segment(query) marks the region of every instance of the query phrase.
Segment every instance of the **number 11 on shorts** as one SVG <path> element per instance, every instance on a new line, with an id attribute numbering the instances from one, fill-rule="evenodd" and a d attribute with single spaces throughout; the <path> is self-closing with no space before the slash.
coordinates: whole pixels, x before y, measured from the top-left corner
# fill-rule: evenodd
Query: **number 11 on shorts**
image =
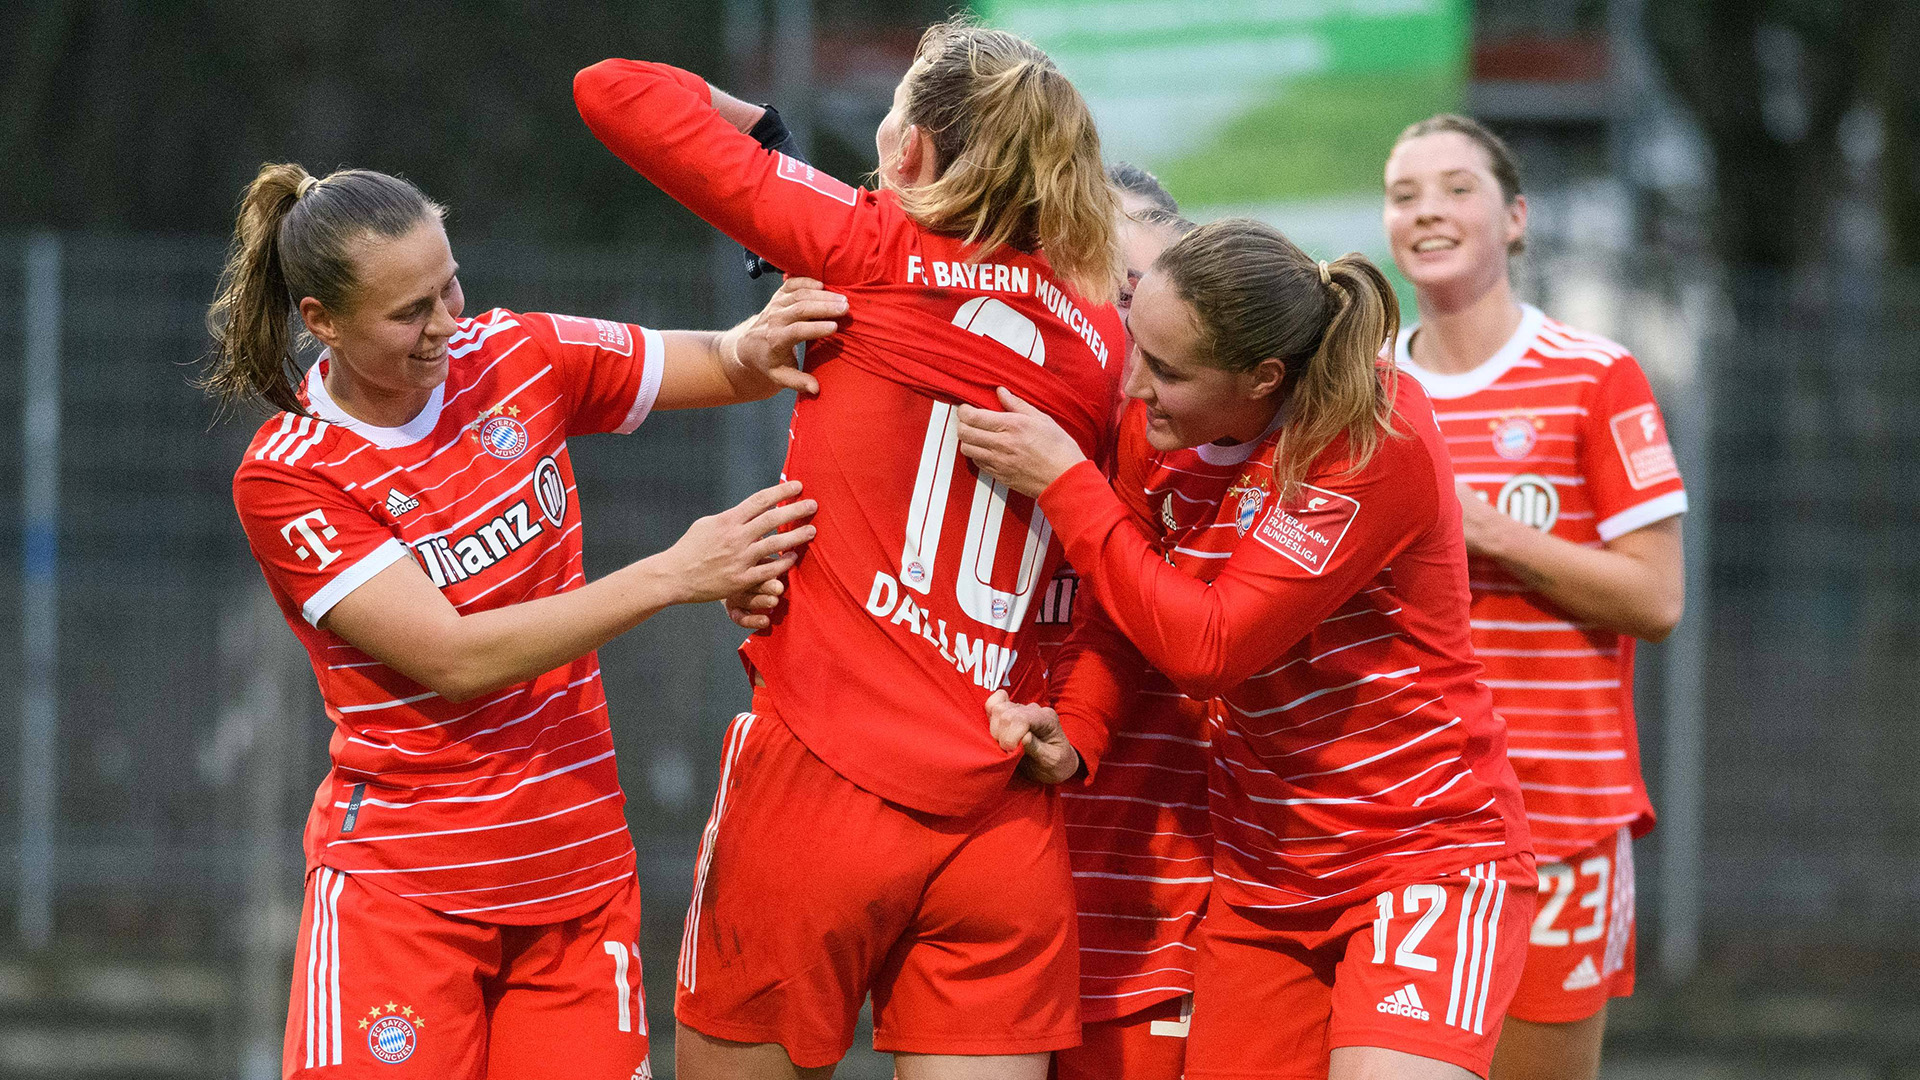
<path id="1" fill-rule="evenodd" d="M 638 1021 L 638 1035 L 648 1035 L 644 1006 L 644 994 L 640 976 L 640 955 L 637 943 L 632 945 L 616 940 L 603 941 L 603 949 L 613 960 L 613 985 L 618 1003 L 617 1020 L 618 1031 L 625 1033 L 633 1032 L 636 1012 Z M 630 965 L 633 978 L 629 978 Z"/>

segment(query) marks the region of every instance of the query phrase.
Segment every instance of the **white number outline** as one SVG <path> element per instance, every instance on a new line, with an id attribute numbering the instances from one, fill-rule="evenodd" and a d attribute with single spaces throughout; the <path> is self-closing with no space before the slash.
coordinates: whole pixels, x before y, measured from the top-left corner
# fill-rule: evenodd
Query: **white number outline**
<path id="1" fill-rule="evenodd" d="M 1395 964 L 1399 967 L 1430 972 L 1437 972 L 1437 961 L 1433 958 L 1417 952 L 1417 947 L 1447 907 L 1446 892 L 1440 885 L 1432 883 L 1416 883 L 1406 887 L 1403 897 L 1407 915 L 1413 914 L 1422 898 L 1431 903 L 1411 930 L 1405 934 L 1395 952 Z"/>
<path id="2" fill-rule="evenodd" d="M 1592 891 L 1582 896 L 1577 906 L 1593 910 L 1592 923 L 1576 928 L 1572 933 L 1572 941 L 1577 944 L 1585 944 L 1599 939 L 1604 935 L 1611 878 L 1611 867 L 1609 859 L 1604 855 L 1596 855 L 1582 862 L 1579 868 L 1581 875 L 1593 875 L 1597 877 L 1597 885 Z"/>
<path id="3" fill-rule="evenodd" d="M 1571 937 L 1568 931 L 1554 928 L 1554 924 L 1576 886 L 1574 869 L 1564 863 L 1549 862 L 1538 864 L 1539 893 L 1541 901 L 1530 935 L 1531 944 L 1547 947 L 1563 947 L 1570 943 Z"/>
<path id="4" fill-rule="evenodd" d="M 639 1035 L 648 1035 L 644 1006 L 644 993 L 639 976 L 640 949 L 636 942 L 632 945 L 616 940 L 605 940 L 602 948 L 613 960 L 614 967 L 613 980 L 618 1005 L 617 1028 L 621 1033 L 633 1032 L 635 1011 L 639 1016 Z M 630 961 L 636 977 L 631 983 L 628 978 Z"/>
<path id="5" fill-rule="evenodd" d="M 1036 505 L 1029 523 L 1013 591 L 996 590 L 990 581 L 1001 538 L 1009 489 L 983 475 L 977 475 L 960 565 L 955 577 L 955 596 L 963 613 L 980 624 L 1013 633 L 1021 628 L 1035 591 L 1052 536 L 1051 524 Z M 926 596 L 931 592 L 948 501 L 957 468 L 959 436 L 956 405 L 934 401 L 908 508 L 908 517 L 897 575 L 903 586 Z M 965 304 L 955 316 L 956 325 L 967 322 L 968 310 Z M 998 336 L 981 335 L 1004 346 Z"/>
<path id="6" fill-rule="evenodd" d="M 1418 947 L 1448 907 L 1445 889 L 1436 883 L 1415 883 L 1407 886 L 1402 895 L 1404 915 L 1421 915 L 1394 950 L 1394 966 L 1412 970 L 1434 972 L 1439 969 L 1436 959 L 1418 951 Z M 1390 890 L 1377 895 L 1375 900 L 1379 913 L 1374 920 L 1374 964 L 1386 963 L 1386 939 L 1391 920 L 1395 913 L 1394 894 Z M 1424 900 L 1426 911 L 1420 912 Z"/>

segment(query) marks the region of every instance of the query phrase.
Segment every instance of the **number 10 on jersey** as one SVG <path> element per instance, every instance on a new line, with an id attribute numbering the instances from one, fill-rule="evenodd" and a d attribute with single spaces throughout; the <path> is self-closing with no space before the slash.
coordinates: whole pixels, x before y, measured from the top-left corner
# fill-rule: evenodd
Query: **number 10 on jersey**
<path id="1" fill-rule="evenodd" d="M 1053 531 L 1037 506 L 1027 527 L 1013 590 L 997 590 L 990 580 L 999 549 L 1009 491 L 1006 487 L 981 474 L 975 480 L 965 539 L 954 577 L 955 596 L 962 612 L 973 621 L 1013 634 L 1022 626 L 1037 585 Z M 903 586 L 929 596 L 940 564 L 940 541 L 958 458 L 959 428 L 956 405 L 934 402 L 912 493 L 898 577 Z"/>

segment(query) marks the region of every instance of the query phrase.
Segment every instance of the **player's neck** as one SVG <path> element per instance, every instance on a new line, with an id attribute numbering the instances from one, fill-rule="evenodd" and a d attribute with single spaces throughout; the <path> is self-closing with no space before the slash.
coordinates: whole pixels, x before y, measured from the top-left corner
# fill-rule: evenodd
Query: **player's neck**
<path id="1" fill-rule="evenodd" d="M 369 385 L 353 377 L 345 365 L 336 362 L 329 364 L 322 378 L 327 394 L 337 407 L 354 419 L 375 427 L 386 428 L 402 427 L 419 415 L 431 399 L 432 391 L 409 388 L 394 390 Z"/>
<path id="2" fill-rule="evenodd" d="M 1419 299 L 1420 324 L 1409 346 L 1410 357 L 1419 368 L 1439 374 L 1460 374 L 1472 371 L 1495 356 L 1511 338 L 1522 320 L 1522 314 L 1504 274 L 1493 286 L 1472 297 L 1449 302 L 1453 297 L 1421 295 Z"/>

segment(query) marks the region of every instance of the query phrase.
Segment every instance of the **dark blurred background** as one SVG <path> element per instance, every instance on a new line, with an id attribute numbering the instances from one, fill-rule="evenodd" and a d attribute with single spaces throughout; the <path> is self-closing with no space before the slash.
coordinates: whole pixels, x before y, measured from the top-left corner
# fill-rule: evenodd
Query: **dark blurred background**
<path id="1" fill-rule="evenodd" d="M 326 729 L 304 658 L 264 591 L 231 510 L 228 482 L 253 420 L 220 422 L 189 381 L 237 195 L 263 160 L 403 173 L 446 205 L 470 309 L 556 310 L 672 327 L 720 327 L 746 315 L 772 290 L 741 275 L 738 250 L 630 172 L 588 135 L 571 106 L 572 72 L 611 53 L 668 60 L 783 109 L 818 165 L 851 180 L 873 168 L 872 131 L 936 3 L 769 0 L 688 3 L 128 2 L 13 0 L 0 25 L 0 429 L 19 441 L 0 457 L 0 1055 L 3 1077 L 266 1077 L 276 1075 L 300 891 L 298 827 L 325 766 Z M 1920 1077 L 1920 543 L 1920 4 L 1895 0 L 1485 0 L 1470 7 L 1461 101 L 1435 101 L 1419 114 L 1463 105 L 1510 138 L 1523 158 L 1536 217 L 1521 274 L 1529 300 L 1634 348 L 1660 391 L 1692 494 L 1688 616 L 1673 640 L 1644 651 L 1639 680 L 1643 751 L 1662 825 L 1640 844 L 1640 994 L 1615 1008 L 1607 1077 Z M 671 971 L 723 725 L 747 696 L 718 610 L 673 610 L 602 650 L 648 911 L 644 942 L 657 1075 L 671 1076 Z M 787 401 L 652 418 L 635 438 L 589 440 L 576 447 L 592 574 L 643 556 L 775 474 Z M 856 1050 L 842 1076 L 887 1076 L 884 1061 Z"/>

